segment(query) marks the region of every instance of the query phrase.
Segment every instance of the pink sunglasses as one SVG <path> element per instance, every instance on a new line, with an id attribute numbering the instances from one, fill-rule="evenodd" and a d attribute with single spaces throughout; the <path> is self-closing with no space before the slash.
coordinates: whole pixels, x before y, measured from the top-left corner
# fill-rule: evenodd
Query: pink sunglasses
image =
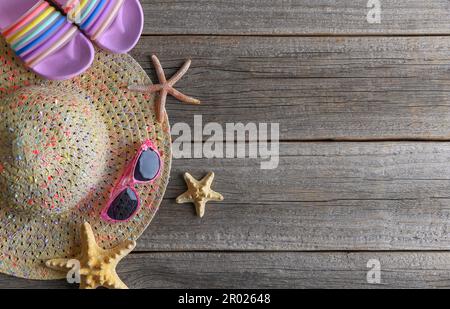
<path id="1" fill-rule="evenodd" d="M 159 152 L 151 141 L 147 140 L 140 148 L 136 155 L 127 167 L 112 192 L 106 207 L 102 210 L 101 217 L 104 220 L 115 223 L 129 221 L 140 210 L 141 206 L 139 195 L 135 188 L 135 184 L 142 184 L 151 183 L 159 177 L 162 169 L 162 163 L 161 156 Z"/>

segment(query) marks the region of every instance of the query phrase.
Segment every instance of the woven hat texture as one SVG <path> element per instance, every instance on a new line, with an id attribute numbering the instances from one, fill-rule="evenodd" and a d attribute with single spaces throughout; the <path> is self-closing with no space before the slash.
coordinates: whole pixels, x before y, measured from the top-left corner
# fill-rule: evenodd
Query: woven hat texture
<path id="1" fill-rule="evenodd" d="M 127 239 L 136 240 L 148 226 L 160 204 L 168 183 L 171 164 L 171 140 L 168 119 L 161 126 L 155 119 L 152 96 L 129 92 L 125 87 L 129 84 L 147 84 L 151 82 L 145 72 L 133 58 L 127 55 L 111 55 L 98 50 L 93 66 L 84 74 L 70 81 L 59 82 L 45 81 L 26 69 L 7 46 L 4 40 L 0 38 L 0 272 L 15 276 L 32 279 L 59 279 L 66 275 L 46 268 L 44 262 L 49 259 L 76 256 L 79 252 L 79 230 L 82 223 L 87 221 L 91 224 L 100 246 L 110 248 Z M 114 185 L 143 142 L 148 139 L 152 140 L 161 153 L 164 167 L 160 178 L 152 184 L 137 185 L 136 189 L 140 196 L 142 207 L 133 219 L 125 223 L 110 223 L 102 220 L 99 215 L 106 204 Z"/>

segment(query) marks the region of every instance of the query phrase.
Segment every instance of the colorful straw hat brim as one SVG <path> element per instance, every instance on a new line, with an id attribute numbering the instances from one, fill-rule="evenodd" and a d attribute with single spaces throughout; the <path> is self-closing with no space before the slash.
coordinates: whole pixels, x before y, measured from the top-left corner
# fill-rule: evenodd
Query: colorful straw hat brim
<path id="1" fill-rule="evenodd" d="M 97 50 L 94 64 L 86 73 L 70 81 L 58 82 L 44 80 L 27 70 L 7 45 L 4 39 L 0 39 L 0 250 L 0 272 L 19 277 L 34 279 L 62 279 L 66 275 L 46 268 L 44 262 L 49 259 L 76 256 L 79 252 L 79 229 L 83 222 L 89 222 L 93 228 L 100 246 L 110 248 L 127 239 L 137 240 L 150 223 L 161 202 L 168 183 L 171 164 L 171 141 L 169 124 L 167 118 L 161 126 L 154 115 L 153 96 L 129 92 L 127 84 L 150 84 L 150 80 L 138 63 L 128 55 L 113 55 Z M 160 177 L 152 184 L 144 184 L 136 187 L 143 206 L 133 219 L 125 223 L 110 223 L 101 219 L 100 215 L 119 176 L 145 140 L 152 140 L 161 154 L 164 168 Z"/>

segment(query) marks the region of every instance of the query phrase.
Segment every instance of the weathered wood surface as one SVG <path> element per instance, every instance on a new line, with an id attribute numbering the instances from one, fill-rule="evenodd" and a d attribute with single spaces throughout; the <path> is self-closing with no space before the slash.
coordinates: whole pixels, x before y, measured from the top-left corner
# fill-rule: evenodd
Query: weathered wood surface
<path id="1" fill-rule="evenodd" d="M 351 34 L 450 34 L 450 5 L 448 0 L 382 0 L 382 19 L 380 24 L 369 24 L 367 20 L 368 8 L 368 0 L 255 0 L 204 0 L 190 1 L 172 0 L 164 1 L 142 0 L 145 10 L 146 21 L 144 33 L 164 35 L 173 34 L 202 34 L 265 35 L 302 35 Z"/>
<path id="2" fill-rule="evenodd" d="M 153 76 L 150 55 L 154 53 L 159 55 L 169 75 L 179 68 L 185 58 L 190 56 L 194 59 L 192 69 L 178 85 L 181 90 L 202 100 L 203 106 L 181 105 L 173 100 L 169 101 L 169 112 L 172 123 L 185 122 L 192 125 L 194 115 L 203 115 L 203 123 L 212 122 L 226 123 L 231 122 L 280 122 L 280 136 L 282 140 L 353 139 L 433 139 L 450 140 L 450 37 L 410 37 L 406 38 L 364 37 L 341 38 L 253 37 L 144 37 L 133 54 Z"/>
<path id="3" fill-rule="evenodd" d="M 386 265 L 387 287 L 401 287 L 448 286 L 448 255 L 415 252 L 401 253 L 372 252 L 360 255 L 359 269 L 354 261 L 347 262 L 349 255 L 340 253 L 286 252 L 300 250 L 376 250 L 445 250 L 449 247 L 448 224 L 450 213 L 448 193 L 450 184 L 449 171 L 450 144 L 445 143 L 286 143 L 281 145 L 280 168 L 274 171 L 259 171 L 259 162 L 252 160 L 176 160 L 166 200 L 155 220 L 140 240 L 137 253 L 126 261 L 120 274 L 134 287 L 186 287 L 190 280 L 194 287 L 233 287 L 238 281 L 241 287 L 270 287 L 333 287 L 344 284 L 344 287 L 364 287 L 364 259 L 381 257 Z M 204 166 L 213 166 L 218 175 L 215 188 L 227 197 L 223 204 L 211 204 L 204 219 L 196 219 L 192 205 L 175 205 L 172 199 L 185 189 L 180 177 L 181 171 L 189 170 L 198 176 L 208 169 Z M 64 282 L 32 282 L 1 276 L 0 287 L 65 287 Z M 236 253 L 187 253 L 171 252 L 152 254 L 138 253 L 143 250 L 170 251 L 228 250 Z M 301 268 L 308 264 L 307 271 Z"/>
<path id="4" fill-rule="evenodd" d="M 316 252 L 308 253 L 302 252 L 242 253 L 186 253 L 150 253 L 134 254 L 123 261 L 118 270 L 123 280 L 132 288 L 243 288 L 247 289 L 256 288 L 404 288 L 450 288 L 450 253 L 411 252 L 405 253 L 399 252 L 357 253 L 330 252 L 324 253 Z M 74 288 L 63 280 L 46 282 L 15 279 L 0 275 L 0 288 L 10 288 L 12 280 L 15 288 Z M 381 285 L 372 285 L 367 283 L 367 262 L 372 259 L 378 259 L 381 264 Z"/>
<path id="5" fill-rule="evenodd" d="M 120 276 L 133 288 L 288 288 L 377 287 L 366 283 L 366 262 L 377 257 L 382 263 L 382 287 L 450 287 L 450 226 L 450 144 L 442 141 L 450 141 L 450 1 L 400 0 L 382 1 L 382 24 L 370 24 L 366 22 L 367 0 L 257 0 L 202 0 L 190 2 L 176 0 L 158 1 L 142 0 L 146 21 L 143 38 L 132 54 L 154 78 L 149 55 L 155 53 L 160 57 L 168 74 L 174 73 L 188 56 L 193 58 L 193 68 L 178 85 L 179 89 L 202 100 L 204 105 L 197 107 L 180 105 L 171 100 L 168 107 L 172 123 L 185 122 L 192 125 L 193 115 L 202 115 L 204 123 L 213 121 L 223 125 L 229 122 L 280 122 L 281 129 L 280 167 L 272 171 L 259 170 L 260 160 L 192 159 L 175 159 L 171 182 L 161 209 L 150 227 L 139 241 L 138 249 L 119 267 Z M 211 203 L 203 220 L 195 218 L 193 205 L 175 205 L 174 198 L 186 189 L 181 176 L 186 170 L 199 177 L 209 170 L 216 171 L 215 189 L 226 196 L 222 204 Z M 42 282 L 22 280 L 0 275 L 0 288 L 70 287 L 62 281 Z"/>
<path id="6" fill-rule="evenodd" d="M 339 143 L 281 143 L 280 148 L 280 163 L 276 170 L 260 171 L 260 160 L 238 159 L 179 159 L 174 162 L 171 181 L 160 212 L 139 241 L 138 250 L 166 250 L 387 250 L 447 250 L 450 246 L 449 226 L 450 210 L 450 144 L 439 142 Z M 207 208 L 204 220 L 196 219 L 193 205 L 176 205 L 174 199 L 186 189 L 181 175 L 187 170 L 199 178 L 211 169 L 217 174 L 214 188 L 225 196 L 225 201 L 219 204 L 211 203 Z"/>

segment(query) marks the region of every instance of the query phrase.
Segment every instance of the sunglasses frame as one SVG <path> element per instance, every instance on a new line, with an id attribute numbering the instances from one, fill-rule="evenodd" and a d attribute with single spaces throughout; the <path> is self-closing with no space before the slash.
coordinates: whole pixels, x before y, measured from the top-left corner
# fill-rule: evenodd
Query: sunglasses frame
<path id="1" fill-rule="evenodd" d="M 138 213 L 141 208 L 141 200 L 139 195 L 135 187 L 136 184 L 147 184 L 152 183 L 159 178 L 163 169 L 163 162 L 159 151 L 151 140 L 146 140 L 141 146 L 131 162 L 127 165 L 122 175 L 115 186 L 110 195 L 110 197 L 106 205 L 103 209 L 101 213 L 101 218 L 107 222 L 116 223 L 123 223 L 127 222 L 133 218 Z M 135 211 L 125 220 L 118 220 L 111 218 L 108 214 L 108 210 L 110 209 L 111 205 L 119 195 L 123 193 L 127 189 L 132 190 L 137 198 L 138 204 Z M 158 171 L 156 175 L 153 179 L 146 181 L 140 181 L 135 179 L 135 175 L 136 167 L 143 152 L 150 150 L 154 151 L 158 155 L 159 161 L 159 167 Z"/>

